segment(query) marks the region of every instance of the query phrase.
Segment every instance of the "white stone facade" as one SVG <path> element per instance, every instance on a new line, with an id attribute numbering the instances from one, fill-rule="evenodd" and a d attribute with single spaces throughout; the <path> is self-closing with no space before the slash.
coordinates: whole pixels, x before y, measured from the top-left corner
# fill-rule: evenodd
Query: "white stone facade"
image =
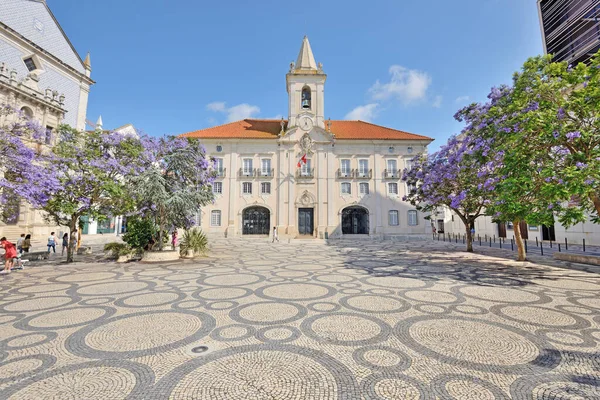
<path id="1" fill-rule="evenodd" d="M 218 160 L 219 177 L 213 186 L 216 197 L 214 204 L 204 207 L 198 221 L 203 230 L 214 235 L 236 236 L 251 234 L 272 234 L 273 227 L 277 226 L 279 235 L 291 237 L 301 236 L 321 238 L 354 235 L 377 237 L 430 234 L 430 223 L 408 203 L 401 200 L 407 190 L 405 183 L 401 181 L 401 171 L 408 166 L 408 160 L 420 152 L 424 152 L 432 139 L 359 121 L 330 121 L 325 119 L 324 106 L 324 86 L 326 78 L 321 64 L 316 64 L 308 41 L 305 37 L 296 63 L 291 64 L 286 79 L 288 95 L 288 120 L 246 120 L 186 134 L 182 136 L 199 138 L 206 147 L 208 154 Z M 307 160 L 306 164 L 301 162 L 304 155 Z"/>
<path id="2" fill-rule="evenodd" d="M 54 130 L 63 122 L 81 130 L 85 128 L 86 114 L 89 90 L 93 83 L 89 58 L 84 63 L 76 52 L 48 7 L 45 1 L 27 0 L 1 0 L 0 5 L 0 104 L 7 104 L 23 112 L 49 129 Z M 40 212 L 32 209 L 22 201 L 17 224 L 7 225 L 0 222 L 0 236 L 6 236 L 10 239 L 15 239 L 22 233 L 31 233 L 37 237 L 46 235 L 53 230 L 58 232 L 67 228 L 49 226 L 44 220 Z M 52 134 L 45 145 L 52 145 L 57 138 Z M 10 122 L 0 117 L 0 126 Z"/>

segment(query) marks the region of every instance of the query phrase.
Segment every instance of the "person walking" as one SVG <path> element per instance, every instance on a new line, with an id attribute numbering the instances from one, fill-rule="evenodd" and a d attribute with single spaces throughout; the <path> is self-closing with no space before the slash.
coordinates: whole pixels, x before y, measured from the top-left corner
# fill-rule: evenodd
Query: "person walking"
<path id="1" fill-rule="evenodd" d="M 272 243 L 276 242 L 275 241 L 279 242 L 278 235 L 278 231 L 276 226 L 274 226 L 273 229 L 273 238 Z"/>
<path id="2" fill-rule="evenodd" d="M 5 236 L 0 239 L 0 247 L 4 248 L 5 252 L 4 258 L 5 260 L 5 266 L 4 270 L 0 271 L 0 274 L 6 274 L 10 273 L 13 266 L 13 259 L 17 257 L 17 253 L 15 245 L 7 240 Z"/>
<path id="3" fill-rule="evenodd" d="M 63 256 L 66 249 L 68 252 L 69 240 L 68 233 L 64 233 L 63 237 L 62 238 L 62 247 L 61 256 Z"/>
<path id="4" fill-rule="evenodd" d="M 175 251 L 178 245 L 178 235 L 177 230 L 174 230 L 172 234 L 172 238 L 171 242 L 172 244 L 172 249 Z"/>
<path id="5" fill-rule="evenodd" d="M 21 235 L 17 242 L 17 252 L 20 254 L 24 253 L 23 252 L 23 243 L 25 239 L 25 234 L 21 234 Z"/>
<path id="6" fill-rule="evenodd" d="M 58 241 L 55 235 L 55 232 L 51 232 L 50 236 L 48 238 L 47 245 L 48 249 L 48 253 L 50 253 L 51 248 L 55 254 L 56 252 L 56 244 Z"/>
<path id="7" fill-rule="evenodd" d="M 22 247 L 23 252 L 28 253 L 31 247 L 31 235 L 29 234 L 27 234 L 23 242 Z"/>

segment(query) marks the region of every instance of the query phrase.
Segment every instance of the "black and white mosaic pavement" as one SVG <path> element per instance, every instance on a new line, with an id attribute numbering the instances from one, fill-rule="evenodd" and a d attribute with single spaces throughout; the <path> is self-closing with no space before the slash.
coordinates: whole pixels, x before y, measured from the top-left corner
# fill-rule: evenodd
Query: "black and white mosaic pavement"
<path id="1" fill-rule="evenodd" d="M 3 277 L 0 283 L 0 399 L 429 399 L 600 399 L 600 274 L 591 268 L 571 268 L 566 265 L 523 264 L 487 256 L 462 253 L 435 242 L 411 243 L 360 241 L 269 243 L 260 239 L 216 240 L 208 259 L 162 265 L 100 263 L 63 266 L 38 266 Z M 198 345 L 208 348 L 192 352 Z"/>

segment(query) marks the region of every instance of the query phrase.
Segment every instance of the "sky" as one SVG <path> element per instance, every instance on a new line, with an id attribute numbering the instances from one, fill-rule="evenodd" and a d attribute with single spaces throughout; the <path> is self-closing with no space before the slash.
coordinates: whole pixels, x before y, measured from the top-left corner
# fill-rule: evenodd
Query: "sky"
<path id="1" fill-rule="evenodd" d="M 295 61 L 304 35 L 308 36 L 317 62 L 322 62 L 327 78 L 325 89 L 325 117 L 333 119 L 357 119 L 435 138 L 432 149 L 442 145 L 450 135 L 460 133 L 461 125 L 452 118 L 458 109 L 472 101 L 484 101 L 492 86 L 507 83 L 527 58 L 543 53 L 536 0 L 370 0 L 343 0 L 288 2 L 277 0 L 234 1 L 160 0 L 46 0 L 80 55 L 91 52 L 93 86 L 90 93 L 87 118 L 95 122 L 100 114 L 107 130 L 129 123 L 151 135 L 179 134 L 245 118 L 287 118 L 287 97 L 285 79 L 291 61 Z"/>

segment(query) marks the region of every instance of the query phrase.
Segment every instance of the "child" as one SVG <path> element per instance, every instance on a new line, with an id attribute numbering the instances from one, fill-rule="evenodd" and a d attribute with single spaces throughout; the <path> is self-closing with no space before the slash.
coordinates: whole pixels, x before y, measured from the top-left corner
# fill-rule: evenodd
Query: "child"
<path id="1" fill-rule="evenodd" d="M 24 268 L 24 263 L 28 262 L 30 260 L 22 260 L 21 258 L 22 254 L 17 254 L 17 256 L 14 260 L 14 264 L 15 264 L 13 269 L 16 270 L 23 270 Z"/>
<path id="2" fill-rule="evenodd" d="M 274 226 L 273 229 L 273 238 L 272 243 L 276 242 L 275 241 L 279 242 L 278 235 L 278 231 L 276 226 Z"/>
<path id="3" fill-rule="evenodd" d="M 7 240 L 5 236 L 0 239 L 0 247 L 5 248 L 5 266 L 4 270 L 0 271 L 0 274 L 6 274 L 10 273 L 13 265 L 13 259 L 17 257 L 17 253 L 15 245 Z"/>
<path id="4" fill-rule="evenodd" d="M 176 230 L 174 230 L 172 234 L 172 246 L 173 250 L 175 250 L 178 244 L 178 234 Z"/>

